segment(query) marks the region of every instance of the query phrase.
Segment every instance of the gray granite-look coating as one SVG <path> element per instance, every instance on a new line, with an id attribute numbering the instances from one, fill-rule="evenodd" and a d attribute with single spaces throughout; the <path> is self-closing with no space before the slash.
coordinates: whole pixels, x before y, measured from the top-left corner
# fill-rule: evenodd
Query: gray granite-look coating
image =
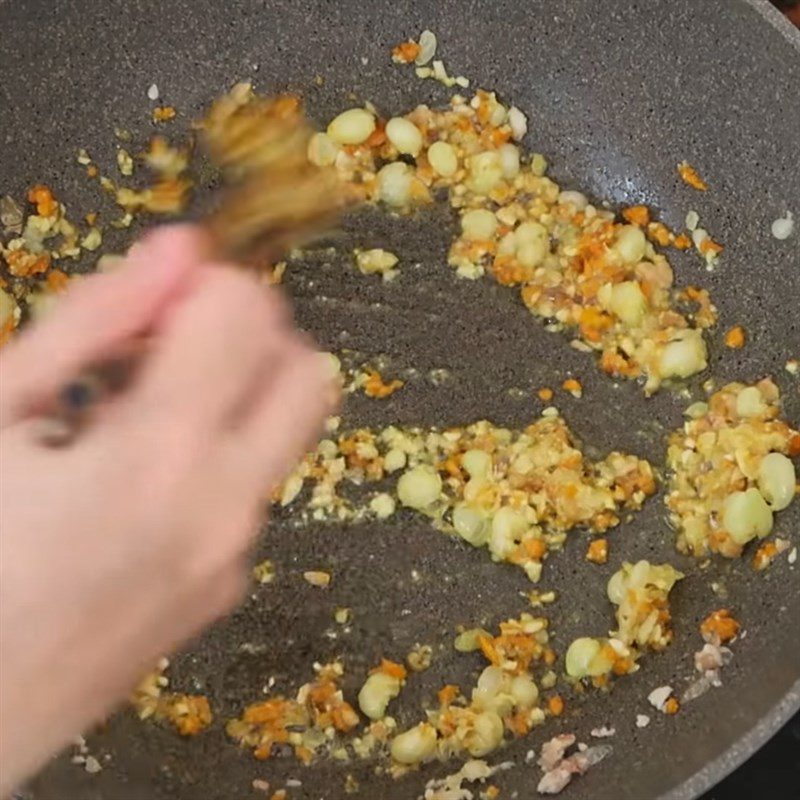
<path id="1" fill-rule="evenodd" d="M 647 202 L 678 228 L 690 207 L 727 247 L 719 272 L 709 276 L 691 254 L 673 257 L 679 282 L 708 285 L 721 312 L 720 324 L 712 336 L 712 372 L 722 380 L 779 376 L 790 418 L 800 420 L 798 385 L 782 369 L 787 358 L 799 355 L 800 235 L 780 244 L 770 236 L 770 222 L 790 209 L 800 218 L 800 37 L 761 0 L 676 0 L 665 2 L 572 0 L 395 2 L 240 0 L 21 1 L 0 3 L 0 191 L 19 193 L 34 180 L 50 181 L 77 211 L 98 206 L 97 196 L 74 164 L 74 152 L 83 145 L 109 169 L 113 164 L 113 126 L 128 127 L 141 138 L 150 133 L 148 87 L 156 82 L 163 102 L 177 105 L 184 123 L 235 80 L 251 77 L 260 89 L 291 87 L 302 92 L 319 120 L 346 106 L 351 92 L 391 113 L 423 101 L 444 102 L 447 91 L 389 63 L 390 47 L 427 26 L 436 31 L 447 67 L 511 100 L 530 115 L 529 146 L 548 155 L 556 179 L 613 203 Z M 624 558 L 671 559 L 692 576 L 674 591 L 675 644 L 664 654 L 646 658 L 641 672 L 585 704 L 569 698 L 567 715 L 493 757 L 517 762 L 496 779 L 504 797 L 532 798 L 540 773 L 523 756 L 559 730 L 575 731 L 586 742 L 593 726 L 616 726 L 615 754 L 571 786 L 565 797 L 683 800 L 701 793 L 760 746 L 800 704 L 800 568 L 781 559 L 766 573 L 756 574 L 747 563 L 714 563 L 706 573 L 675 553 L 659 497 L 641 514 L 611 534 L 611 562 L 603 569 L 584 561 L 585 536 L 571 536 L 566 552 L 547 561 L 543 587 L 562 586 L 562 601 L 550 611 L 556 647 L 562 652 L 574 635 L 607 631 L 613 620 L 603 598 L 605 580 Z M 326 347 L 388 354 L 394 371 L 448 367 L 453 379 L 443 388 L 415 379 L 388 404 L 352 398 L 345 412 L 356 423 L 457 423 L 483 417 L 521 426 L 541 411 L 531 389 L 577 374 L 586 386 L 583 400 L 558 399 L 576 433 L 601 452 L 620 447 L 663 463 L 663 433 L 680 424 L 684 401 L 665 391 L 647 402 L 632 383 L 615 388 L 589 361 L 529 318 L 514 294 L 488 282 L 456 281 L 444 263 L 452 217 L 442 208 L 431 214 L 400 221 L 369 212 L 348 223 L 344 246 L 386 246 L 401 256 L 401 277 L 389 286 L 354 275 L 346 257 L 312 257 L 287 273 L 298 316 Z M 350 696 L 379 655 L 400 658 L 416 642 L 442 644 L 429 671 L 410 680 L 395 713 L 407 725 L 444 681 L 469 685 L 481 659 L 455 655 L 449 645 L 456 625 L 490 624 L 525 610 L 523 574 L 430 531 L 426 524 L 403 512 L 387 524 L 295 530 L 280 512 L 257 547 L 278 564 L 276 584 L 256 589 L 238 611 L 174 661 L 173 686 L 210 692 L 218 721 L 235 714 L 274 675 L 277 690 L 290 693 L 311 676 L 311 661 L 344 655 Z M 190 742 L 122 713 L 88 740 L 92 754 L 112 754 L 101 773 L 91 776 L 61 757 L 28 790 L 35 800 L 228 800 L 255 797 L 250 781 L 266 777 L 277 790 L 289 776 L 304 781 L 291 799 L 342 798 L 345 769 L 322 763 L 306 770 L 290 758 L 259 763 L 227 741 L 220 726 Z M 722 603 L 710 590 L 711 581 L 725 581 L 732 608 L 748 630 L 724 676 L 724 684 L 668 719 L 648 707 L 645 697 L 657 685 L 685 686 L 699 641 L 696 622 Z M 398 782 L 373 775 L 373 763 L 352 765 L 364 798 L 415 798 L 427 779 L 449 768 L 437 766 Z M 679 182 L 674 166 L 685 157 L 708 179 L 713 190 L 699 195 Z M 736 354 L 721 348 L 722 331 L 736 322 L 747 327 L 751 343 Z M 778 532 L 800 545 L 800 503 L 779 517 Z M 326 639 L 337 605 L 353 607 L 352 632 Z M 324 592 L 304 584 L 300 573 L 309 568 L 331 568 L 333 585 Z M 653 722 L 641 731 L 633 724 L 637 713 L 649 713 Z M 513 386 L 527 390 L 523 400 L 508 395 Z"/>

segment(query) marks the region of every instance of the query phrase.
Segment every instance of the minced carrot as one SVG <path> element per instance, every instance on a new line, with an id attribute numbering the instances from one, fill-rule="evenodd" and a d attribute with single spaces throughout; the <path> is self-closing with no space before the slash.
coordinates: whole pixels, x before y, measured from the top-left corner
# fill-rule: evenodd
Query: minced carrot
<path id="1" fill-rule="evenodd" d="M 564 700 L 558 695 L 554 695 L 548 699 L 548 709 L 553 716 L 560 716 L 563 712 L 565 707 Z"/>
<path id="2" fill-rule="evenodd" d="M 701 254 L 706 255 L 712 254 L 717 255 L 723 252 L 724 246 L 710 238 L 706 238 L 700 243 L 699 248 Z"/>
<path id="3" fill-rule="evenodd" d="M 607 330 L 613 326 L 613 319 L 607 314 L 595 306 L 588 306 L 581 311 L 580 322 L 580 331 L 582 335 L 587 341 L 594 342 L 600 342 L 603 332 Z"/>
<path id="4" fill-rule="evenodd" d="M 767 568 L 778 553 L 778 547 L 775 542 L 769 541 L 760 546 L 754 555 L 752 562 L 753 566 L 757 571 L 761 571 Z"/>
<path id="5" fill-rule="evenodd" d="M 586 554 L 586 559 L 594 563 L 601 564 L 606 564 L 608 557 L 608 540 L 604 538 L 594 539 L 589 545 Z"/>
<path id="6" fill-rule="evenodd" d="M 175 108 L 171 106 L 160 106 L 153 109 L 152 118 L 154 122 L 165 122 L 170 121 L 176 117 L 177 112 Z"/>
<path id="7" fill-rule="evenodd" d="M 393 48 L 392 53 L 392 59 L 397 63 L 411 64 L 416 59 L 420 52 L 420 45 L 413 40 L 409 40 L 400 44 Z"/>
<path id="8" fill-rule="evenodd" d="M 646 205 L 635 205 L 622 210 L 622 217 L 628 222 L 642 227 L 646 226 L 650 221 L 650 211 Z"/>
<path id="9" fill-rule="evenodd" d="M 700 191 L 707 191 L 708 185 L 699 175 L 695 168 L 691 166 L 688 162 L 684 160 L 677 167 L 681 179 L 688 185 Z"/>
<path id="10" fill-rule="evenodd" d="M 381 663 L 378 667 L 372 670 L 370 674 L 377 673 L 382 673 L 398 679 L 399 680 L 404 680 L 407 676 L 407 669 L 401 664 L 382 658 Z"/>
<path id="11" fill-rule="evenodd" d="M 488 636 L 479 636 L 478 640 L 480 648 L 486 659 L 496 666 L 500 664 L 501 658 L 494 645 L 494 642 L 492 638 Z"/>
<path id="12" fill-rule="evenodd" d="M 182 736 L 194 736 L 206 729 L 211 723 L 213 718 L 208 699 L 202 695 L 182 695 L 170 696 L 165 706 L 164 714 Z"/>
<path id="13" fill-rule="evenodd" d="M 669 698 L 666 702 L 664 706 L 664 713 L 669 715 L 673 715 L 677 713 L 680 707 L 679 701 L 674 696 Z"/>
<path id="14" fill-rule="evenodd" d="M 553 390 L 547 387 L 543 387 L 538 390 L 537 394 L 540 400 L 544 402 L 548 402 L 552 400 L 554 395 Z"/>
<path id="15" fill-rule="evenodd" d="M 447 706 L 451 704 L 457 698 L 460 693 L 460 689 L 457 685 L 447 684 L 440 689 L 437 695 L 440 705 Z"/>
<path id="16" fill-rule="evenodd" d="M 740 629 L 740 623 L 731 615 L 729 610 L 723 608 L 715 611 L 708 615 L 703 621 L 700 626 L 700 631 L 704 638 L 709 638 L 713 635 L 723 643 L 727 642 L 736 636 Z"/>
<path id="17" fill-rule="evenodd" d="M 577 379 L 569 378 L 563 382 L 562 387 L 563 389 L 575 397 L 579 399 L 582 395 L 582 385 Z"/>
<path id="18" fill-rule="evenodd" d="M 746 334 L 744 329 L 741 325 L 737 325 L 726 331 L 724 338 L 724 342 L 727 347 L 733 349 L 740 349 L 745 346 Z"/>
<path id="19" fill-rule="evenodd" d="M 489 800 L 496 800 L 500 795 L 500 789 L 495 785 L 491 785 L 486 788 L 483 794 Z"/>
<path id="20" fill-rule="evenodd" d="M 46 287 L 49 292 L 55 293 L 60 292 L 67 288 L 69 281 L 69 276 L 61 270 L 53 269 L 47 274 L 46 281 Z"/>
<path id="21" fill-rule="evenodd" d="M 90 212 L 85 215 L 84 219 L 88 225 L 92 226 L 96 223 L 98 216 L 98 212 Z"/>
<path id="22" fill-rule="evenodd" d="M 686 233 L 682 233 L 674 238 L 673 244 L 677 249 L 684 250 L 689 249 L 692 245 L 692 240 Z"/>
<path id="23" fill-rule="evenodd" d="M 367 378 L 363 385 L 364 391 L 367 396 L 376 399 L 383 399 L 388 397 L 403 386 L 404 382 L 396 378 L 387 384 L 378 371 L 373 369 L 366 370 Z"/>
<path id="24" fill-rule="evenodd" d="M 547 551 L 547 546 L 543 540 L 536 538 L 531 538 L 524 541 L 523 545 L 526 555 L 533 560 L 539 561 L 543 558 Z"/>
<path id="25" fill-rule="evenodd" d="M 88 177 L 92 178 L 96 178 L 99 174 L 99 170 L 97 166 L 92 164 L 87 166 L 86 171 Z"/>
<path id="26" fill-rule="evenodd" d="M 665 247 L 672 243 L 673 239 L 673 235 L 667 226 L 660 222 L 652 222 L 647 227 L 647 232 L 650 239 L 660 246 Z"/>
<path id="27" fill-rule="evenodd" d="M 53 216 L 58 210 L 58 204 L 50 188 L 43 184 L 37 184 L 28 191 L 27 200 L 36 206 L 37 214 L 41 216 L 48 217 Z"/>

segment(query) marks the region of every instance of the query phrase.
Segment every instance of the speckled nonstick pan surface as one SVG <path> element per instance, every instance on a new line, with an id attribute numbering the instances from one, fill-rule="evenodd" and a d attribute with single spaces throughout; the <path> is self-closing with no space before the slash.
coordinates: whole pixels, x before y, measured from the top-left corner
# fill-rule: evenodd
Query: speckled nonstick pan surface
<path id="1" fill-rule="evenodd" d="M 136 0 L 125 2 L 0 2 L 0 119 L 3 190 L 18 193 L 34 179 L 50 182 L 77 208 L 92 208 L 96 196 L 74 165 L 75 149 L 85 145 L 101 163 L 113 163 L 113 125 L 147 134 L 147 87 L 154 81 L 187 120 L 235 80 L 254 77 L 259 88 L 299 89 L 320 121 L 347 105 L 350 92 L 391 112 L 447 98 L 445 90 L 389 63 L 393 44 L 430 26 L 450 67 L 517 104 L 530 115 L 529 144 L 549 157 L 555 179 L 613 203 L 647 202 L 674 228 L 692 206 L 727 249 L 718 272 L 709 276 L 689 254 L 672 256 L 679 282 L 708 285 L 722 315 L 712 343 L 712 372 L 722 380 L 777 376 L 790 420 L 800 421 L 800 396 L 782 366 L 799 345 L 800 255 L 797 238 L 780 244 L 770 237 L 770 222 L 789 208 L 800 214 L 800 38 L 765 3 L 729 0 L 492 2 L 440 2 Z M 660 497 L 612 533 L 611 561 L 603 568 L 584 561 L 585 535 L 578 533 L 546 565 L 542 587 L 559 587 L 562 601 L 548 609 L 558 651 L 580 633 L 605 631 L 612 622 L 603 587 L 622 559 L 669 559 L 692 576 L 672 592 L 676 637 L 667 653 L 647 657 L 639 674 L 619 681 L 612 694 L 568 703 L 568 714 L 494 757 L 518 762 L 496 780 L 505 796 L 533 797 L 540 772 L 524 763 L 524 754 L 561 729 L 585 739 L 597 724 L 615 725 L 614 755 L 566 790 L 569 798 L 687 798 L 696 796 L 752 753 L 800 705 L 800 579 L 783 558 L 759 575 L 745 562 L 716 562 L 704 573 L 675 553 Z M 344 415 L 352 424 L 451 424 L 483 418 L 520 427 L 540 413 L 531 388 L 558 384 L 569 370 L 584 382 L 584 399 L 559 401 L 567 420 L 591 450 L 624 449 L 663 465 L 665 432 L 680 424 L 684 401 L 666 391 L 647 401 L 633 383 L 616 387 L 584 356 L 536 323 L 509 289 L 457 280 L 444 261 L 454 219 L 445 208 L 400 221 L 372 211 L 349 220 L 341 252 L 355 246 L 386 246 L 403 258 L 401 278 L 388 285 L 358 277 L 345 257 L 313 257 L 287 274 L 298 317 L 327 348 L 386 354 L 397 373 L 415 366 L 421 375 L 387 403 L 350 397 Z M 277 581 L 254 592 L 238 611 L 175 660 L 170 676 L 177 689 L 209 693 L 219 721 L 236 715 L 274 675 L 277 689 L 290 692 L 310 677 L 312 661 L 345 656 L 350 694 L 381 653 L 403 654 L 416 642 L 439 644 L 431 669 L 408 683 L 399 718 L 407 724 L 443 682 L 468 682 L 480 667 L 480 657 L 456 656 L 450 645 L 456 625 L 491 624 L 524 610 L 525 575 L 439 534 L 411 514 L 399 513 L 386 525 L 298 527 L 278 512 L 257 549 L 277 562 Z M 288 777 L 303 780 L 291 798 L 342 798 L 345 769 L 322 763 L 306 770 L 291 758 L 261 764 L 226 740 L 221 724 L 191 742 L 123 712 L 89 740 L 92 752 L 113 756 L 99 775 L 90 776 L 62 756 L 27 791 L 36 800 L 235 800 L 256 796 L 250 782 L 260 776 L 279 788 Z M 747 632 L 724 675 L 724 684 L 668 719 L 648 708 L 645 698 L 658 685 L 685 686 L 699 642 L 696 623 L 719 603 L 710 582 L 724 581 Z M 348 766 L 361 783 L 363 798 L 414 798 L 428 779 L 455 766 L 434 767 L 399 782 L 372 777 L 373 763 Z M 699 196 L 676 180 L 675 165 L 685 157 L 700 168 L 714 189 Z M 750 345 L 736 354 L 721 347 L 721 332 L 736 322 L 750 331 Z M 340 604 L 354 609 L 352 632 L 332 640 L 332 610 Z M 800 544 L 800 503 L 780 516 L 779 532 Z M 326 567 L 335 576 L 328 592 L 306 585 L 301 572 Z M 449 369 L 450 381 L 436 387 L 424 377 L 433 368 Z M 651 713 L 652 725 L 638 731 L 633 722 L 637 712 Z"/>

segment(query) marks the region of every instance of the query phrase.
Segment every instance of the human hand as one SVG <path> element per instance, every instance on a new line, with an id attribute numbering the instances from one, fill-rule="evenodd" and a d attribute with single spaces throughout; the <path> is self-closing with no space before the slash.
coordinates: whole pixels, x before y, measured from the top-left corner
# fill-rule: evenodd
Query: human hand
<path id="1" fill-rule="evenodd" d="M 330 380 L 322 361 L 293 329 L 287 308 L 276 291 L 265 292 L 251 277 L 228 266 L 206 263 L 203 237 L 195 228 L 181 227 L 158 231 L 132 250 L 126 266 L 111 275 L 92 277 L 73 289 L 45 319 L 5 348 L 0 363 L 0 798 L 60 746 L 111 711 L 157 658 L 230 609 L 243 589 L 246 553 L 263 514 L 263 501 L 310 444 L 331 404 Z M 148 346 L 131 387 L 94 408 L 89 424 L 68 447 L 49 449 L 37 438 L 35 413 L 82 371 L 114 356 L 144 333 Z"/>

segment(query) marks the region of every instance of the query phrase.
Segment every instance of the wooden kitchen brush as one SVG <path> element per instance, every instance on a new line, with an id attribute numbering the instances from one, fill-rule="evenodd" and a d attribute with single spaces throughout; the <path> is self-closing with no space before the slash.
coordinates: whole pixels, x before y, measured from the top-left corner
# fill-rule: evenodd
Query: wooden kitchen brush
<path id="1" fill-rule="evenodd" d="M 345 191 L 332 168 L 321 168 L 308 160 L 308 146 L 313 130 L 296 96 L 257 97 L 248 84 L 239 84 L 215 102 L 202 124 L 203 139 L 212 161 L 221 171 L 225 185 L 218 205 L 205 222 L 220 253 L 226 257 L 245 263 L 275 259 L 288 250 L 306 243 L 335 224 L 346 203 Z"/>
<path id="2" fill-rule="evenodd" d="M 201 223 L 211 234 L 213 253 L 223 259 L 259 267 L 273 262 L 293 248 L 303 245 L 334 227 L 347 202 L 346 193 L 333 168 L 323 168 L 309 162 L 307 151 L 313 130 L 296 97 L 287 95 L 265 98 L 254 95 L 249 84 L 237 84 L 230 92 L 217 100 L 201 124 L 203 140 L 212 162 L 222 173 L 223 187 L 216 207 Z M 147 343 L 143 341 L 136 344 L 132 352 L 112 362 L 96 365 L 64 387 L 54 407 L 41 420 L 40 439 L 51 447 L 70 443 L 90 419 L 92 408 L 100 397 L 122 391 L 133 376 Z"/>

